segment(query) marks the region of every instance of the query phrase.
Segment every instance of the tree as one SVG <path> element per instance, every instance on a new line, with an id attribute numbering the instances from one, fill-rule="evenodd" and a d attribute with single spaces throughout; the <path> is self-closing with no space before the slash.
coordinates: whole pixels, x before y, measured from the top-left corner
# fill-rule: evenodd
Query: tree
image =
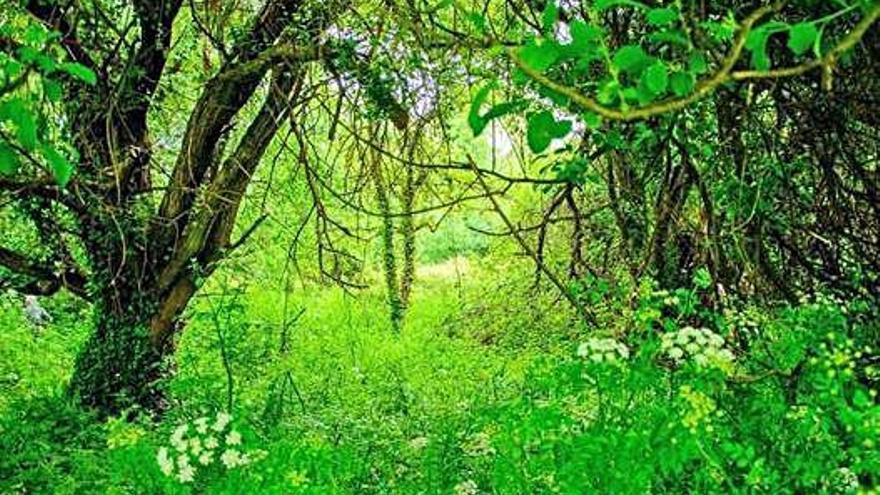
<path id="1" fill-rule="evenodd" d="M 48 294 L 65 287 L 96 305 L 96 329 L 77 360 L 70 390 L 86 404 L 109 414 L 132 403 L 153 409 L 161 408 L 161 396 L 154 383 L 162 376 L 163 358 L 172 352 L 177 320 L 203 279 L 235 244 L 231 236 L 242 198 L 257 165 L 295 101 L 304 63 L 325 59 L 327 49 L 313 42 L 328 24 L 329 16 L 338 6 L 328 2 L 320 9 L 299 0 L 275 0 L 265 3 L 223 58 L 220 68 L 206 81 L 189 117 L 171 173 L 158 200 L 148 117 L 167 62 L 175 21 L 181 9 L 181 0 L 134 0 L 130 6 L 134 14 L 130 34 L 118 39 L 125 49 L 104 44 L 113 25 L 89 24 L 74 7 L 34 0 L 24 6 L 31 15 L 60 34 L 60 42 L 70 59 L 96 76 L 93 84 L 69 78 L 64 81 L 63 115 L 70 123 L 71 139 L 81 154 L 75 175 L 63 187 L 42 176 L 28 182 L 5 180 L 3 188 L 19 199 L 36 197 L 64 210 L 75 226 L 75 235 L 87 254 L 88 269 L 79 266 L 60 248 L 51 260 L 31 260 L 27 255 L 3 248 L 0 263 L 31 280 L 18 288 L 27 293 Z M 241 109 L 256 96 L 267 74 L 270 82 L 259 108 L 248 122 L 235 121 L 246 116 Z M 34 225 L 49 238 L 61 219 L 46 218 Z M 228 143 L 233 127 L 245 128 L 237 143 Z M 96 20 L 107 7 L 94 3 Z"/>

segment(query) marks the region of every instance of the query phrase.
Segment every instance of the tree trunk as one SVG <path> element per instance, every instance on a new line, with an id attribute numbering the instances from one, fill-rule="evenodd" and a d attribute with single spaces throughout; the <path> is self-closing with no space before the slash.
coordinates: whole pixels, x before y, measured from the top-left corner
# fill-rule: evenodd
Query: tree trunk
<path id="1" fill-rule="evenodd" d="M 160 300 L 149 295 L 150 291 L 141 292 L 132 287 L 114 287 L 108 284 L 102 292 L 105 302 L 95 305 L 95 330 L 78 355 L 68 391 L 84 405 L 96 409 L 101 415 L 114 415 L 132 407 L 139 407 L 154 412 L 160 412 L 167 408 L 161 380 L 167 378 L 175 365 L 170 359 L 174 350 L 174 337 L 182 328 L 180 317 L 195 292 L 195 285 L 185 279 Z"/>
<path id="2" fill-rule="evenodd" d="M 148 318 L 136 311 L 122 316 L 108 313 L 98 309 L 95 313 L 96 329 L 79 354 L 70 384 L 70 391 L 82 404 L 93 408 L 103 415 L 113 415 L 135 405 L 153 411 L 164 410 L 164 399 L 159 386 L 159 381 L 164 375 L 163 352 L 154 346 L 150 338 Z"/>

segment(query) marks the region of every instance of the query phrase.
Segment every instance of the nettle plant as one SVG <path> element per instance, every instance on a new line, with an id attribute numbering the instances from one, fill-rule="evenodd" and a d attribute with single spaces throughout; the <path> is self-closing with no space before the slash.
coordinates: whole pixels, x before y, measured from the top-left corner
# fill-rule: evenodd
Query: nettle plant
<path id="1" fill-rule="evenodd" d="M 467 120 L 476 136 L 494 119 L 515 113 L 527 117 L 527 143 L 535 154 L 547 150 L 554 139 L 564 138 L 576 128 L 575 119 L 590 129 L 600 141 L 615 147 L 624 146 L 615 130 L 602 125 L 603 121 L 622 122 L 642 121 L 688 108 L 723 87 L 744 82 L 796 77 L 820 70 L 824 89 L 832 90 L 835 67 L 847 58 L 848 53 L 880 17 L 880 4 L 869 0 L 831 2 L 820 10 L 829 12 L 816 18 L 805 17 L 803 11 L 816 12 L 815 1 L 778 1 L 752 9 L 732 3 L 686 5 L 680 1 L 649 4 L 633 0 L 599 0 L 591 2 L 546 1 L 539 24 L 531 26 L 540 32 L 525 35 L 523 42 L 493 38 L 494 30 L 487 18 L 475 23 L 477 33 L 515 65 L 512 82 L 521 89 L 520 96 L 489 106 L 491 93 L 500 88 L 499 80 L 492 80 L 475 93 Z"/>
<path id="2" fill-rule="evenodd" d="M 234 428 L 232 415 L 220 411 L 214 418 L 204 416 L 177 426 L 169 438 L 169 445 L 158 448 L 156 458 L 159 468 L 164 475 L 182 483 L 193 483 L 199 476 L 218 475 L 225 471 L 229 471 L 246 466 L 264 457 L 267 453 L 262 450 L 245 450 L 242 434 Z"/>

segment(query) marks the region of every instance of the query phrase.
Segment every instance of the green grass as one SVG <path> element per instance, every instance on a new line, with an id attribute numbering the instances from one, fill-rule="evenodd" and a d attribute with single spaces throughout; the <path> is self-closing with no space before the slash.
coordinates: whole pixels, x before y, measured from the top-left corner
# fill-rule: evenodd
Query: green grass
<path id="1" fill-rule="evenodd" d="M 880 409 L 869 385 L 877 380 L 876 368 L 854 368 L 875 329 L 827 300 L 771 312 L 750 310 L 715 316 L 718 332 L 756 332 L 749 351 L 738 349 L 735 364 L 716 367 L 669 361 L 657 335 L 679 329 L 685 315 L 694 315 L 697 289 L 677 290 L 678 303 L 644 283 L 638 305 L 619 313 L 616 328 L 629 328 L 628 334 L 615 340 L 633 352 L 625 362 L 609 363 L 576 358 L 577 344 L 595 335 L 611 335 L 574 325 L 552 295 L 529 296 L 524 282 L 532 275 L 511 265 L 483 265 L 458 259 L 422 268 L 416 295 L 400 335 L 392 331 L 382 293 L 373 290 L 353 295 L 335 286 L 298 287 L 287 295 L 272 284 L 244 284 L 229 275 L 214 278 L 191 307 L 168 388 L 169 409 L 161 419 L 98 421 L 60 394 L 78 347 L 89 329 L 78 309 L 65 299 L 46 303 L 59 320 L 35 334 L 13 299 L 6 299 L 1 314 L 6 336 L 1 347 L 3 373 L 19 373 L 15 384 L 4 383 L 0 420 L 0 493 L 93 494 L 499 494 L 857 493 L 852 486 L 874 487 L 880 478 Z M 162 448 L 174 449 L 173 430 L 186 423 L 188 439 L 197 434 L 195 419 L 227 411 L 235 417 L 231 427 L 244 436 L 240 449 L 258 460 L 241 468 L 199 467 L 193 484 L 163 475 L 157 455 Z M 514 312 L 508 301 L 526 299 L 531 304 Z M 288 320 L 287 351 L 282 351 L 282 322 Z M 610 322 L 617 302 L 602 310 Z M 227 376 L 233 376 L 231 408 Z"/>

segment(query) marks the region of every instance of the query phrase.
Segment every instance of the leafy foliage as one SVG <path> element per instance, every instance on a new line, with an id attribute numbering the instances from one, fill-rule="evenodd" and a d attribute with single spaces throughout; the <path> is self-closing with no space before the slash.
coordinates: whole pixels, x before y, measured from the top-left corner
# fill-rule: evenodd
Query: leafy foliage
<path id="1" fill-rule="evenodd" d="M 482 494 L 876 493 L 880 488 L 880 206 L 879 2 L 830 2 L 457 1 L 401 2 L 193 2 L 80 0 L 12 2 L 0 12 L 0 439 L 0 493 L 224 494 Z"/>

